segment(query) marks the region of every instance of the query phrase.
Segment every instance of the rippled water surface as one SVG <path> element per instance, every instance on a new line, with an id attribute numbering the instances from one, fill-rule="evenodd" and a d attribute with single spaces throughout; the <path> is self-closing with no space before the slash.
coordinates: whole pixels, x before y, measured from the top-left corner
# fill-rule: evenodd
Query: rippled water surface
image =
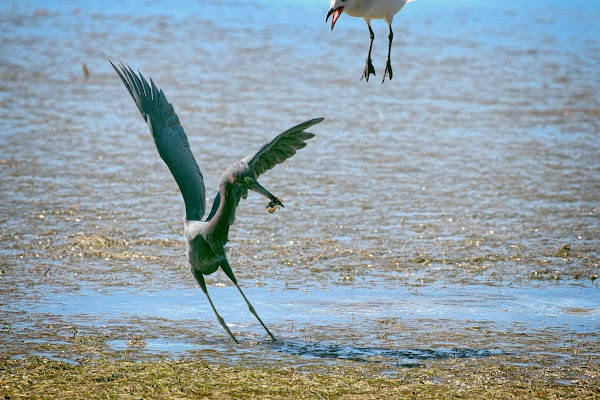
<path id="1" fill-rule="evenodd" d="M 333 32 L 324 21 L 329 2 L 230 1 L 74 2 L 4 1 L 0 6 L 0 354 L 9 358 L 38 353 L 69 360 L 97 355 L 88 341 L 108 351 L 181 357 L 197 354 L 209 360 L 261 364 L 371 362 L 399 368 L 447 358 L 505 356 L 527 363 L 597 361 L 600 320 L 599 283 L 600 131 L 600 4 L 593 1 L 466 1 L 417 1 L 409 4 L 394 18 L 393 81 L 381 84 L 387 48 L 387 26 L 374 20 L 373 62 L 378 76 L 360 81 L 370 37 L 363 21 L 342 14 Z M 310 118 L 325 116 L 325 121 L 311 129 L 317 136 L 292 159 L 261 177 L 261 183 L 286 203 L 273 216 L 265 211 L 266 200 L 253 193 L 241 204 L 230 237 L 228 257 L 243 289 L 280 342 L 270 343 L 225 275 L 219 272 L 206 280 L 214 302 L 242 344 L 231 344 L 184 264 L 182 234 L 183 203 L 174 180 L 158 156 L 149 132 L 128 94 L 100 51 L 123 58 L 162 88 L 177 111 L 202 170 L 211 204 L 221 170 L 285 129 Z"/>

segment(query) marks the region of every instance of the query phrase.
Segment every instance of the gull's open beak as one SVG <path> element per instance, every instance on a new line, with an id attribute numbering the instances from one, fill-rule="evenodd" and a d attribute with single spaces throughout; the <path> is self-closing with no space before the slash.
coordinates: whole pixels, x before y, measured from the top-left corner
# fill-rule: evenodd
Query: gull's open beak
<path id="1" fill-rule="evenodd" d="M 330 9 L 326 17 L 326 22 L 331 14 L 333 14 L 331 27 L 331 31 L 332 31 L 337 20 L 341 14 L 344 8 L 344 6 L 342 6 L 334 10 L 333 8 Z"/>
<path id="2" fill-rule="evenodd" d="M 275 204 L 284 207 L 281 201 L 262 186 L 258 181 L 254 180 L 255 181 L 248 186 L 251 190 L 252 190 L 264 196 L 270 200 L 271 204 Z"/>

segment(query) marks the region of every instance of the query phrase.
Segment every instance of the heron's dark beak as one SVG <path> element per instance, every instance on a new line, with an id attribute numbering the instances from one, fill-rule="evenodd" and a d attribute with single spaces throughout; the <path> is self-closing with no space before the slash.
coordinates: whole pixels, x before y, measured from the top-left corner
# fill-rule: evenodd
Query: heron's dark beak
<path id="1" fill-rule="evenodd" d="M 262 186 L 258 181 L 254 180 L 248 187 L 252 190 L 264 196 L 270 200 L 270 204 L 275 204 L 279 206 L 284 207 L 281 201 Z"/>
<path id="2" fill-rule="evenodd" d="M 344 8 L 344 6 L 340 6 L 339 8 L 335 9 L 331 8 L 328 12 L 327 16 L 326 17 L 326 22 L 331 14 L 333 14 L 331 27 L 331 31 L 332 31 L 337 20 L 341 14 Z"/>

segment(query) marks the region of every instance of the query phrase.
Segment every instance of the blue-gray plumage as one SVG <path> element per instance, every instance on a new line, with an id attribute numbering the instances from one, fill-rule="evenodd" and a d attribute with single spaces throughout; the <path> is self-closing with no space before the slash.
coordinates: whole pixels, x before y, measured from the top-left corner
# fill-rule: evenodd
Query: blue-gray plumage
<path id="1" fill-rule="evenodd" d="M 250 311 L 262 325 L 273 341 L 275 338 L 259 317 L 239 286 L 225 255 L 224 246 L 227 242 L 229 226 L 234 222 L 235 210 L 241 198 L 246 198 L 249 189 L 261 194 L 271 200 L 268 207 L 271 212 L 278 206 L 283 206 L 282 202 L 258 183 L 257 178 L 263 173 L 293 156 L 296 151 L 306 146 L 306 141 L 315 135 L 304 131 L 323 120 L 323 118 L 312 119 L 287 130 L 252 154 L 230 165 L 221 175 L 219 181 L 219 189 L 208 217 L 202 221 L 206 206 L 203 176 L 190 149 L 187 137 L 172 106 L 167 100 L 163 92 L 156 87 L 151 79 L 149 84 L 140 73 L 136 74 L 130 67 L 122 62 L 116 64 L 109 60 L 130 94 L 149 127 L 159 154 L 170 170 L 179 187 L 185 202 L 184 234 L 187 262 L 194 276 L 208 300 L 220 324 L 234 341 L 239 343 L 216 310 L 208 293 L 203 276 L 212 274 L 220 267 L 235 285 L 246 302 Z"/>

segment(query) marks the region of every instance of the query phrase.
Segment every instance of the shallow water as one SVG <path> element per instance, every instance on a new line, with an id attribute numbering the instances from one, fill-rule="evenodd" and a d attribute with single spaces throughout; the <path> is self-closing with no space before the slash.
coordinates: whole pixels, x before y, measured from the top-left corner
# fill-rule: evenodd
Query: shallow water
<path id="1" fill-rule="evenodd" d="M 380 84 L 388 38 L 385 24 L 376 20 L 373 60 L 378 76 L 367 83 L 359 80 L 369 39 L 363 22 L 342 14 L 333 33 L 324 21 L 327 2 L 177 2 L 86 2 L 85 10 L 71 3 L 3 2 L 0 9 L 0 297 L 2 354 L 13 357 L 39 353 L 70 360 L 97 355 L 97 349 L 182 357 L 196 354 L 214 361 L 305 364 L 350 360 L 405 366 L 443 358 L 503 355 L 528 363 L 598 359 L 599 298 L 600 88 L 599 4 L 589 1 L 490 2 L 485 7 L 468 1 L 410 2 L 394 20 L 393 81 Z M 204 175 L 210 205 L 220 171 L 282 130 L 312 117 L 326 118 L 311 130 L 318 135 L 292 159 L 260 178 L 263 185 L 286 202 L 273 216 L 265 212 L 266 201 L 253 193 L 241 204 L 230 237 L 228 258 L 243 288 L 279 341 L 271 345 L 223 273 L 208 277 L 209 292 L 243 345 L 230 343 L 184 265 L 181 220 L 183 205 L 178 190 L 158 155 L 142 119 L 100 51 L 120 56 L 162 88 L 177 111 Z"/>
<path id="2" fill-rule="evenodd" d="M 212 321 L 198 321 L 198 316 L 212 313 L 202 293 L 194 289 L 159 290 L 147 292 L 136 290 L 115 290 L 101 293 L 93 289 L 82 288 L 75 293 L 53 295 L 34 303 L 28 299 L 5 306 L 4 311 L 17 316 L 20 310 L 27 309 L 30 318 L 49 325 L 71 324 L 72 335 L 91 335 L 100 331 L 110 349 L 121 350 L 138 346 L 146 352 L 181 357 L 192 350 L 202 352 L 218 348 L 220 353 L 204 356 L 210 359 L 237 361 L 245 352 L 249 358 L 256 352 L 269 352 L 267 359 L 277 358 L 277 353 L 302 356 L 311 359 L 344 359 L 383 362 L 402 365 L 417 364 L 422 360 L 456 357 L 480 357 L 495 354 L 522 354 L 524 344 L 513 340 L 511 334 L 550 337 L 552 332 L 559 334 L 554 340 L 562 347 L 567 339 L 559 335 L 565 332 L 576 335 L 596 337 L 600 310 L 596 298 L 599 289 L 592 287 L 508 287 L 451 285 L 442 287 L 426 286 L 418 290 L 376 289 L 341 287 L 305 290 L 275 289 L 278 285 L 274 283 L 269 287 L 248 287 L 246 292 L 280 341 L 273 343 L 262 341 L 266 335 L 244 306 L 234 287 L 212 287 L 211 294 L 223 316 L 243 344 L 239 349 L 223 337 L 218 340 L 212 336 L 225 336 L 220 330 L 211 329 Z M 455 336 L 450 343 L 447 337 L 452 330 L 456 333 L 475 332 L 461 339 Z M 9 327 L 13 336 L 18 336 L 19 329 L 30 329 L 26 324 Z M 486 332 L 485 338 L 478 338 L 478 332 Z M 493 335 L 509 335 L 504 339 Z"/>

